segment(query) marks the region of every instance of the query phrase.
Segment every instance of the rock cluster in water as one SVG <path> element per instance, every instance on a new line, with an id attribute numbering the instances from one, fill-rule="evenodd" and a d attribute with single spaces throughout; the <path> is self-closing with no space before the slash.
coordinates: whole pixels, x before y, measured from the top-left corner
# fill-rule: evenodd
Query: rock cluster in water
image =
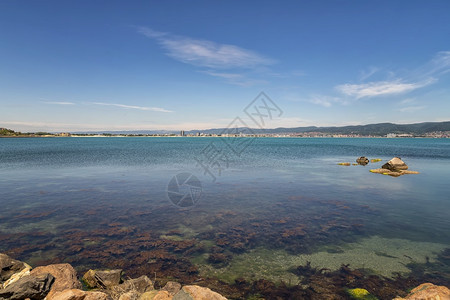
<path id="1" fill-rule="evenodd" d="M 397 177 L 406 174 L 420 174 L 416 171 L 409 171 L 406 163 L 402 161 L 400 157 L 394 157 L 380 168 L 376 169 L 371 169 L 370 172 L 375 173 Z M 353 165 L 366 165 L 370 163 L 368 162 L 375 163 L 381 161 L 381 159 L 372 159 L 370 160 L 366 157 L 363 156 L 356 159 L 356 163 L 353 163 Z M 337 164 L 343 166 L 348 166 L 352 165 L 350 162 L 342 162 Z"/>
<path id="2" fill-rule="evenodd" d="M 89 291 L 82 290 L 82 283 L 78 280 L 76 270 L 69 264 L 55 264 L 38 267 L 33 269 L 27 264 L 0 253 L 0 300 L 22 300 L 26 299 L 35 300 L 158 300 L 226 300 L 226 298 L 208 288 L 195 285 L 188 285 L 182 286 L 178 283 L 169 281 L 162 289 L 156 290 L 151 280 L 145 275 L 135 279 L 122 280 L 122 270 L 90 270 L 81 278 Z"/>
<path id="3" fill-rule="evenodd" d="M 419 174 L 419 172 L 413 171 L 409 171 L 407 166 L 405 162 L 400 159 L 402 158 L 397 157 L 393 157 L 389 162 L 385 163 L 382 167 L 378 169 L 374 169 L 370 170 L 370 172 L 375 173 L 397 177 L 406 174 Z"/>

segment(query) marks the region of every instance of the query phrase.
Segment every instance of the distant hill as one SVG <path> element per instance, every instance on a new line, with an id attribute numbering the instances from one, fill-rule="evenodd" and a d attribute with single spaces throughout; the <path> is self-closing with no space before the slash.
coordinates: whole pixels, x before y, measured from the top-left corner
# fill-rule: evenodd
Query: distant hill
<path id="1" fill-rule="evenodd" d="M 316 132 L 322 133 L 339 134 L 351 134 L 368 135 L 385 136 L 390 133 L 401 134 L 410 134 L 419 135 L 431 132 L 442 131 L 450 131 L 450 121 L 445 122 L 430 122 L 410 124 L 403 124 L 383 123 L 363 125 L 358 125 L 338 127 L 320 127 L 312 126 L 306 127 L 286 128 L 264 129 L 251 129 L 254 133 L 280 134 Z M 199 132 L 207 134 L 219 134 L 224 131 L 224 127 L 219 129 L 199 130 L 186 131 L 186 134 L 195 134 Z M 238 131 L 242 131 L 245 132 L 249 128 L 238 128 Z"/>
<path id="2" fill-rule="evenodd" d="M 303 133 L 314 132 L 327 134 L 351 134 L 367 136 L 385 136 L 390 133 L 399 134 L 405 134 L 422 135 L 427 133 L 443 131 L 450 131 L 450 121 L 443 122 L 429 122 L 409 124 L 379 123 L 375 124 L 334 127 L 319 127 L 313 126 L 289 128 L 259 129 L 241 127 L 237 129 L 237 132 L 247 133 L 252 132 L 258 134 L 284 134 Z M 165 130 L 135 130 L 133 131 L 102 131 L 80 132 L 71 132 L 74 134 L 123 134 L 140 135 L 155 134 L 161 135 L 168 134 L 179 134 L 181 131 Z M 206 134 L 222 134 L 227 128 L 213 128 L 215 129 L 197 130 L 184 131 L 186 135 L 201 133 Z M 10 136 L 25 135 L 6 128 L 0 128 L 0 136 Z M 35 133 L 34 135 L 49 134 L 47 133 Z M 235 127 L 232 131 L 236 131 Z"/>
<path id="3" fill-rule="evenodd" d="M 319 127 L 313 126 L 289 128 L 259 129 L 241 127 L 236 130 L 239 132 L 247 132 L 251 131 L 258 134 L 266 133 L 267 134 L 285 134 L 315 132 L 321 133 L 340 134 L 355 134 L 364 135 L 385 136 L 390 133 L 401 134 L 408 134 L 420 135 L 431 132 L 442 131 L 450 131 L 450 121 L 444 122 L 429 122 L 409 124 L 382 123 L 363 125 L 357 125 L 337 127 Z M 140 134 L 144 135 L 149 134 L 179 134 L 181 131 L 159 130 L 136 130 L 132 131 L 109 131 L 87 132 L 100 134 L 104 133 L 111 134 L 131 134 L 135 135 Z M 222 134 L 227 128 L 212 128 L 214 129 L 196 130 L 185 131 L 186 135 L 201 133 L 206 134 Z"/>

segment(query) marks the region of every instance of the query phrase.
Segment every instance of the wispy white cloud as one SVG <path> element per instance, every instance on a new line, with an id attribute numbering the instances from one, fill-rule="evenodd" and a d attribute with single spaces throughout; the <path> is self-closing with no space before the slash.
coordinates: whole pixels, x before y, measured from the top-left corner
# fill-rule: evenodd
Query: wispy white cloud
<path id="1" fill-rule="evenodd" d="M 392 96 L 410 92 L 427 86 L 437 82 L 439 77 L 446 73 L 450 72 L 450 51 L 441 51 L 436 54 L 433 59 L 427 63 L 403 76 L 396 76 L 394 72 L 388 72 L 389 75 L 385 81 L 375 81 L 358 84 L 354 84 L 348 83 L 335 86 L 335 90 L 347 97 L 353 98 L 353 100 L 358 100 L 362 98 L 366 98 L 380 96 Z M 361 72 L 360 81 L 367 80 L 380 70 L 375 67 L 371 67 L 367 71 Z M 418 110 L 420 106 L 410 106 L 409 111 Z M 402 104 L 406 104 L 413 101 L 410 99 L 405 99 Z M 317 104 L 328 105 L 330 102 L 323 102 L 317 101 Z"/>
<path id="2" fill-rule="evenodd" d="M 76 104 L 71 102 L 57 101 L 41 101 L 42 103 L 56 105 L 74 105 Z"/>
<path id="3" fill-rule="evenodd" d="M 201 71 L 201 72 L 209 75 L 226 79 L 231 80 L 241 79 L 245 76 L 244 75 L 236 73 L 229 73 L 210 71 Z"/>
<path id="4" fill-rule="evenodd" d="M 142 27 L 138 27 L 138 32 L 150 38 L 160 38 L 168 35 L 167 33 L 163 32 L 156 31 L 152 29 L 147 27 L 141 26 Z"/>
<path id="5" fill-rule="evenodd" d="M 309 102 L 315 104 L 325 107 L 330 107 L 334 104 L 338 103 L 342 104 L 346 104 L 346 102 L 340 98 L 338 97 L 334 97 L 322 95 L 313 95 L 313 96 L 309 98 Z"/>
<path id="6" fill-rule="evenodd" d="M 427 73 L 428 76 L 432 76 L 434 75 L 438 76 L 450 72 L 450 51 L 440 51 L 442 52 L 438 52 L 432 60 L 430 64 L 430 66 L 425 67 L 429 69 Z"/>
<path id="7" fill-rule="evenodd" d="M 181 62 L 198 66 L 217 69 L 244 68 L 254 68 L 260 66 L 264 66 L 274 64 L 273 60 L 268 58 L 253 51 L 233 45 L 225 44 L 220 44 L 212 41 L 189 38 L 191 37 L 178 36 L 156 31 L 146 27 L 139 27 L 138 32 L 148 37 L 156 40 L 160 46 L 166 50 L 167 55 Z"/>
<path id="8" fill-rule="evenodd" d="M 400 105 L 410 104 L 415 102 L 416 100 L 412 98 L 406 98 L 399 102 Z"/>
<path id="9" fill-rule="evenodd" d="M 348 96 L 352 96 L 358 99 L 368 97 L 399 94 L 412 91 L 426 86 L 435 82 L 437 79 L 431 78 L 424 81 L 411 83 L 405 83 L 400 80 L 390 81 L 383 81 L 373 82 L 362 84 L 346 84 L 335 86 L 336 90 Z"/>
<path id="10" fill-rule="evenodd" d="M 398 111 L 403 112 L 414 112 L 422 110 L 426 108 L 428 106 L 406 106 L 408 107 L 403 107 L 399 109 L 398 110 Z"/>
<path id="11" fill-rule="evenodd" d="M 232 73 L 220 72 L 208 70 L 209 71 L 201 71 L 201 73 L 203 73 L 207 74 L 211 76 L 218 77 L 224 79 L 228 83 L 235 85 L 237 85 L 246 87 L 251 86 L 262 84 L 267 84 L 267 80 L 249 78 L 243 74 L 236 73 Z"/>
<path id="12" fill-rule="evenodd" d="M 363 81 L 367 79 L 373 75 L 380 70 L 376 67 L 371 67 L 366 71 L 362 71 L 359 79 L 361 80 L 359 81 Z"/>
<path id="13" fill-rule="evenodd" d="M 130 105 L 120 104 L 111 103 L 95 102 L 90 102 L 90 104 L 97 105 L 108 106 L 112 106 L 127 109 L 133 109 L 145 111 L 165 112 L 167 113 L 174 112 L 163 108 L 155 107 L 146 107 Z"/>

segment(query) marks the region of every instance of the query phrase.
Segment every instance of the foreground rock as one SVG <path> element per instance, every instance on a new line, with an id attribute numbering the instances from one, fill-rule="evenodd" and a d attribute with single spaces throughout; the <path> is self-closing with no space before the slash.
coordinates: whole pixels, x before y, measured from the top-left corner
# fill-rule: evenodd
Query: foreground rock
<path id="1" fill-rule="evenodd" d="M 122 270 L 90 270 L 83 275 L 83 280 L 89 288 L 97 290 L 91 291 L 83 291 L 81 283 L 77 278 L 77 273 L 70 264 L 56 264 L 38 267 L 33 269 L 27 264 L 0 253 L 0 300 L 22 300 L 26 299 L 35 300 L 156 300 L 222 300 L 226 298 L 208 288 L 193 285 L 183 286 L 179 283 L 170 281 L 160 290 L 155 290 L 153 283 L 147 276 L 127 280 L 122 283 Z"/>
<path id="2" fill-rule="evenodd" d="M 169 294 L 173 296 L 178 293 L 181 289 L 181 284 L 177 282 L 170 281 L 166 283 L 166 284 L 162 289 L 163 291 L 167 291 Z"/>
<path id="3" fill-rule="evenodd" d="M 82 279 L 89 288 L 99 288 L 106 289 L 115 286 L 119 285 L 121 278 L 122 270 L 118 269 L 114 270 L 92 270 L 92 269 L 85 273 Z"/>
<path id="4" fill-rule="evenodd" d="M 43 266 L 35 268 L 30 272 L 31 276 L 36 276 L 44 274 L 51 274 L 55 279 L 50 291 L 47 296 L 47 300 L 51 300 L 54 294 L 68 289 L 81 289 L 82 285 L 77 278 L 77 274 L 73 267 L 69 264 L 52 264 L 54 265 Z"/>
<path id="5" fill-rule="evenodd" d="M 219 294 L 215 292 L 214 292 L 208 288 L 192 285 L 187 285 L 182 288 L 173 298 L 173 300 L 226 300 L 226 298 Z"/>
<path id="6" fill-rule="evenodd" d="M 10 279 L 14 274 L 17 274 L 26 269 L 31 270 L 31 267 L 24 263 L 20 261 L 13 259 L 7 255 L 0 253 L 0 288 L 4 287 L 4 283 Z"/>
<path id="7" fill-rule="evenodd" d="M 139 298 L 141 294 L 155 290 L 152 281 L 145 275 L 138 278 L 126 280 L 124 283 L 112 287 L 108 293 L 115 299 L 125 300 L 129 299 L 133 300 Z"/>
<path id="8" fill-rule="evenodd" d="M 450 291 L 447 287 L 443 286 L 437 286 L 433 284 L 429 283 L 424 283 L 413 289 L 410 293 L 406 298 L 402 298 L 398 297 L 393 300 L 450 300 Z"/>
<path id="9" fill-rule="evenodd" d="M 158 291 L 154 290 L 155 291 L 147 292 L 145 293 L 140 296 L 139 300 L 171 300 L 173 299 L 173 295 L 169 294 L 169 292 L 161 290 L 162 291 Z"/>
<path id="10" fill-rule="evenodd" d="M 111 298 L 106 294 L 102 292 L 88 292 L 77 289 L 70 289 L 66 290 L 63 290 L 65 291 L 55 293 L 53 297 L 50 299 L 47 298 L 47 300 L 111 300 Z"/>
<path id="11" fill-rule="evenodd" d="M 30 274 L 32 267 L 25 263 L 24 262 L 25 268 L 18 272 L 12 275 L 11 276 L 8 280 L 3 283 L 3 288 L 7 288 L 6 287 L 22 278 L 22 277 L 30 275 Z M 2 287 L 1 283 L 0 285 L 0 289 Z"/>
<path id="12" fill-rule="evenodd" d="M 29 275 L 21 278 L 15 282 L 12 283 L 5 288 L 0 290 L 0 299 L 4 300 L 8 299 L 15 300 L 15 299 L 20 300 L 29 298 L 35 300 L 40 300 L 45 298 L 49 292 L 53 283 L 55 279 L 50 273 L 33 276 Z"/>
<path id="13" fill-rule="evenodd" d="M 126 292 L 132 291 L 136 291 L 139 293 L 144 293 L 150 291 L 154 289 L 154 287 L 152 281 L 146 276 L 144 275 L 140 277 L 139 278 L 126 280 L 125 282 L 119 285 L 118 284 L 118 289 L 122 290 Z"/>

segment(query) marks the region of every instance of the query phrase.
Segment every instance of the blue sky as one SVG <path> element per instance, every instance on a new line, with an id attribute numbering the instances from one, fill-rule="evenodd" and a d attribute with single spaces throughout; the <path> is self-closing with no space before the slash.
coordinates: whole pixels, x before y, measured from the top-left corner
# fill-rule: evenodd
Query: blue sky
<path id="1" fill-rule="evenodd" d="M 149 130 L 154 129 L 183 130 L 225 127 L 237 116 L 246 120 L 243 110 L 262 90 L 285 112 L 266 127 L 325 126 L 387 122 L 402 123 L 450 120 L 450 1 L 169 1 L 0 1 L 0 126 L 25 131 Z"/>

